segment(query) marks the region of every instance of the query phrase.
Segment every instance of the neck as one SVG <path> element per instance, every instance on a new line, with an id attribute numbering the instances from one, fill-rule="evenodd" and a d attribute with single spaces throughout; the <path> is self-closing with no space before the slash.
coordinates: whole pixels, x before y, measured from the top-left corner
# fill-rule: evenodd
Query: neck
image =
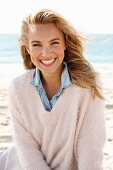
<path id="1" fill-rule="evenodd" d="M 61 76 L 63 68 L 63 67 L 62 65 L 59 69 L 59 70 L 56 71 L 56 72 L 48 74 L 45 74 L 41 73 L 41 80 L 43 84 L 43 85 L 52 86 L 56 84 L 62 83 L 61 82 Z"/>
<path id="2" fill-rule="evenodd" d="M 61 76 L 63 68 L 63 66 L 60 66 L 62 67 L 58 69 L 60 70 L 58 70 L 54 73 L 49 74 L 45 74 L 41 73 L 41 79 L 44 89 L 45 89 L 48 96 L 50 98 L 54 95 L 56 94 L 59 89 L 61 85 Z"/>

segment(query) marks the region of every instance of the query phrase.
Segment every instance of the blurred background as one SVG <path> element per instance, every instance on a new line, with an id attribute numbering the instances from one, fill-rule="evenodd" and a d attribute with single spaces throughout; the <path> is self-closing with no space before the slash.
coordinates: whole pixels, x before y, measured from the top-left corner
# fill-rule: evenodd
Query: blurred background
<path id="1" fill-rule="evenodd" d="M 10 83 L 12 79 L 25 72 L 20 54 L 18 42 L 18 38 L 23 17 L 27 16 L 28 14 L 33 13 L 43 8 L 48 8 L 54 10 L 58 12 L 74 26 L 79 33 L 83 35 L 91 41 L 85 42 L 85 48 L 84 55 L 90 62 L 94 67 L 100 74 L 103 86 L 103 89 L 106 100 L 105 101 L 106 106 L 105 109 L 106 131 L 107 137 L 106 143 L 103 152 L 104 152 L 103 169 L 106 170 L 113 170 L 113 84 L 113 25 L 112 18 L 113 14 L 112 5 L 112 0 L 84 0 L 86 1 L 78 0 L 61 0 L 45 0 L 28 0 L 10 0 L 12 1 L 4 0 L 0 0 L 0 150 L 5 150 L 13 143 L 12 134 L 12 129 L 10 119 L 10 115 L 8 115 L 8 88 Z"/>

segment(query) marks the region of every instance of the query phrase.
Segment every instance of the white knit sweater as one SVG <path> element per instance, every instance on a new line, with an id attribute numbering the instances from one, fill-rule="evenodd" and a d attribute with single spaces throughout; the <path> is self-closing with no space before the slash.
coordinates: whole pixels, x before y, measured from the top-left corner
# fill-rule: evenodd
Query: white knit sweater
<path id="1" fill-rule="evenodd" d="M 23 170 L 102 170 L 102 157 L 103 155 L 102 150 L 104 145 L 105 139 L 105 130 L 104 113 L 103 115 L 104 107 L 104 103 L 100 98 L 96 97 L 95 100 L 92 99 L 90 90 L 73 85 L 65 89 L 50 112 L 46 111 L 44 108 L 39 95 L 35 87 L 31 83 L 34 73 L 34 69 L 19 77 L 14 80 L 10 87 L 9 94 L 9 110 L 11 114 L 13 126 L 15 143 L 21 165 L 23 168 Z"/>

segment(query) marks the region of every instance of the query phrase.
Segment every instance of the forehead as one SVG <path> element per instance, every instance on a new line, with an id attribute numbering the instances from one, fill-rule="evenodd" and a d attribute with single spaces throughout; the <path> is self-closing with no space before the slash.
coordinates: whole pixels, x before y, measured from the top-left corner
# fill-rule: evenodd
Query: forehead
<path id="1" fill-rule="evenodd" d="M 57 27 L 55 24 L 51 23 L 48 23 L 44 24 L 33 24 L 29 26 L 29 30 L 28 35 L 30 38 L 33 37 L 31 38 L 35 37 L 33 38 L 37 37 L 39 38 L 50 37 L 55 36 L 61 38 L 65 37 L 64 36 L 62 31 L 58 28 Z"/>

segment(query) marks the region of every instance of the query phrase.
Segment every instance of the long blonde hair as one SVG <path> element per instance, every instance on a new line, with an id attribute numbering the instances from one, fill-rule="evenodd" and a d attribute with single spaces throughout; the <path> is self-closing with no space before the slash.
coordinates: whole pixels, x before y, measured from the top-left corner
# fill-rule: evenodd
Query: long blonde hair
<path id="1" fill-rule="evenodd" d="M 54 11 L 48 9 L 44 9 L 40 11 L 39 11 L 34 15 L 30 15 L 27 17 L 22 21 L 21 32 L 19 38 L 20 49 L 24 64 L 24 65 L 26 69 L 30 69 L 35 68 L 35 66 L 32 62 L 29 54 L 27 51 L 28 35 L 29 25 L 34 24 L 40 24 L 38 23 L 44 24 L 49 23 L 53 23 L 63 32 L 65 39 L 66 47 L 64 60 L 66 61 L 68 68 L 70 76 L 72 83 L 77 85 L 83 88 L 90 88 L 92 92 L 93 97 L 95 97 L 95 95 L 103 99 L 103 97 L 100 91 L 100 87 L 97 84 L 97 79 L 98 75 L 93 68 L 89 62 L 85 59 L 83 54 L 84 50 L 83 43 L 85 39 L 79 34 L 78 33 L 69 22 L 66 21 L 61 15 Z"/>

